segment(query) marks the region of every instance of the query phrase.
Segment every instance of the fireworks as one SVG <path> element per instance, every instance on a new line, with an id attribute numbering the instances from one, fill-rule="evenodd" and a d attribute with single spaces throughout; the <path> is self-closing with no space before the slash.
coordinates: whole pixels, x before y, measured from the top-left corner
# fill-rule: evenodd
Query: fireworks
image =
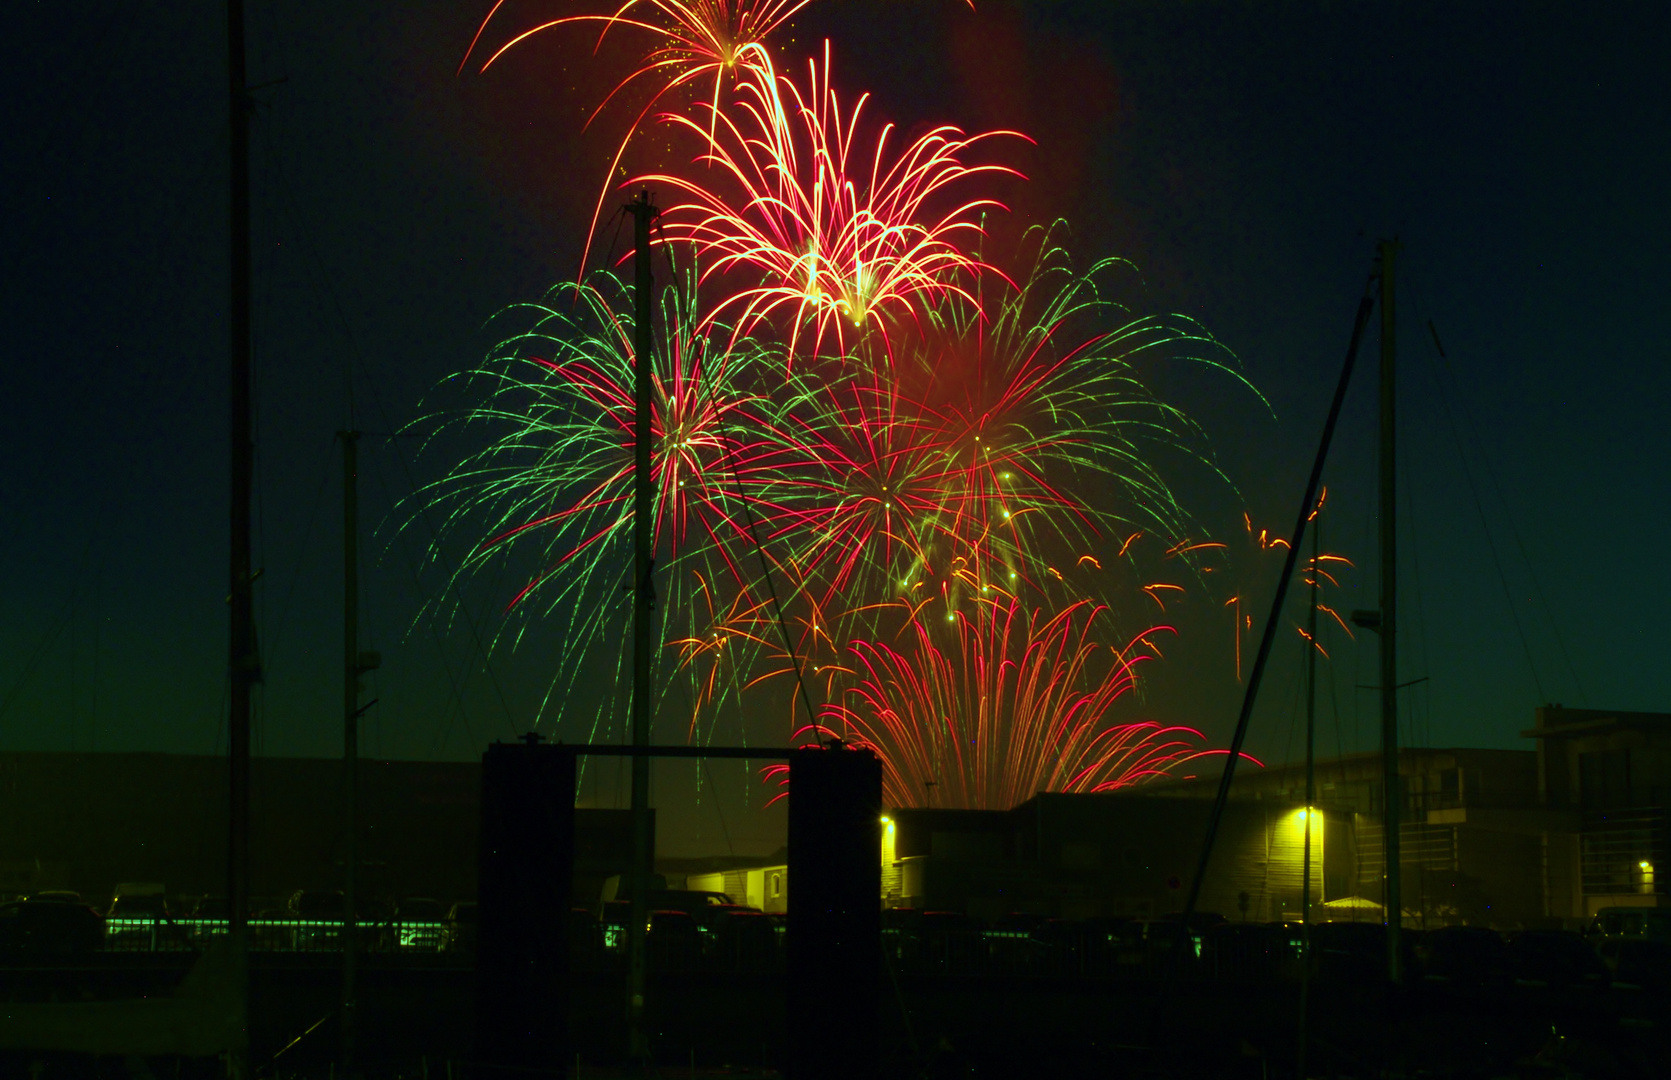
<path id="1" fill-rule="evenodd" d="M 692 201 L 672 206 L 665 215 L 668 239 L 690 241 L 705 259 L 707 276 L 742 275 L 749 283 L 728 289 L 710 319 L 737 308 L 736 331 L 749 334 L 768 320 L 787 327 L 789 354 L 797 354 L 802 327 L 811 324 L 814 352 L 832 330 L 842 353 L 852 338 L 873 330 L 888 342 L 888 318 L 909 319 L 917 303 L 956 294 L 973 300 L 958 281 L 986 266 L 959 246 L 980 233 L 979 212 L 1001 205 L 991 198 L 975 197 L 937 211 L 932 206 L 949 190 L 984 174 L 1019 174 L 1005 165 L 964 163 L 963 156 L 982 142 L 1016 132 L 990 132 L 969 136 L 950 126 L 939 126 L 894 152 L 894 125 L 884 124 L 871 142 L 861 142 L 866 95 L 845 110 L 831 86 L 828 43 L 822 65 L 809 60 L 806 88 L 776 73 L 766 57 L 739 73 L 737 107 L 710 106 L 708 122 L 673 113 L 667 121 L 706 139 L 706 150 L 698 160 L 718 175 L 651 174 L 634 179 L 633 184 L 661 184 L 686 194 Z"/>
<path id="2" fill-rule="evenodd" d="M 1198 326 L 1181 318 L 1134 318 L 1110 297 L 1122 263 L 1106 259 L 1080 273 L 1058 242 L 1061 227 L 1030 230 L 1017 260 L 1030 268 L 1018 287 L 987 277 L 979 302 L 951 294 L 929 312 L 928 330 L 890 375 L 895 409 L 910 414 L 908 429 L 935 467 L 937 500 L 932 531 L 939 539 L 940 567 L 962 558 L 978 591 L 1013 591 L 1024 581 L 1061 580 L 1061 568 L 1077 566 L 1102 537 L 1147 532 L 1175 545 L 1193 525 L 1156 464 L 1156 451 L 1165 448 L 1213 468 L 1203 433 L 1186 414 L 1156 397 L 1140 376 L 1146 366 L 1162 363 L 1201 363 L 1239 378 L 1231 354 Z"/>
<path id="3" fill-rule="evenodd" d="M 766 39 L 812 0 L 626 0 L 612 12 L 572 15 L 546 20 L 521 31 L 491 53 L 481 66 L 484 72 L 513 47 L 539 33 L 567 24 L 598 24 L 600 44 L 611 29 L 647 33 L 655 44 L 637 68 L 627 74 L 597 108 L 597 112 L 626 87 L 646 78 L 658 81 L 652 104 L 677 87 L 712 74 L 715 78 L 714 101 L 718 101 L 723 73 L 759 59 Z M 504 0 L 497 0 L 473 39 L 459 68 L 462 72 L 487 29 L 504 5 Z"/>
<path id="4" fill-rule="evenodd" d="M 1131 718 L 1126 704 L 1163 628 L 1145 622 L 1187 588 L 1109 570 L 1152 550 L 1186 568 L 1206 549 L 1159 461 L 1186 461 L 1218 474 L 1200 427 L 1149 388 L 1147 369 L 1160 362 L 1205 365 L 1246 388 L 1232 355 L 1190 319 L 1134 315 L 1117 301 L 1128 266 L 1110 258 L 1077 270 L 1061 242 L 1065 225 L 1027 230 L 1012 274 L 985 256 L 984 214 L 1003 209 L 982 183 L 1018 172 L 983 155 L 1019 133 L 935 127 L 910 141 L 832 87 L 829 43 L 800 80 L 782 75 L 762 42 L 806 2 L 627 0 L 610 13 L 566 15 L 526 30 L 489 53 L 484 69 L 529 35 L 571 21 L 646 35 L 650 48 L 598 108 L 639 82 L 653 87 L 610 164 L 651 110 L 702 147 L 691 168 L 634 178 L 672 196 L 655 241 L 682 269 L 659 295 L 654 366 L 655 561 L 664 645 L 657 676 L 659 713 L 683 705 L 686 738 L 709 742 L 726 715 L 741 724 L 742 702 L 789 704 L 791 739 L 834 734 L 881 754 L 890 804 L 1005 808 L 1041 790 L 1093 792 L 1142 783 L 1206 753 L 1197 730 Z M 633 331 L 629 290 L 603 272 L 501 315 L 514 329 L 466 380 L 466 406 L 441 425 L 477 440 L 460 467 L 419 495 L 448 536 L 468 539 L 448 596 L 475 582 L 495 582 L 511 643 L 533 622 L 557 627 L 563 653 L 551 696 L 569 716 L 594 707 L 589 738 L 608 737 L 620 704 L 567 693 L 611 667 L 620 678 L 631 545 Z M 712 77 L 712 92 L 687 102 L 673 91 Z"/>
<path id="5" fill-rule="evenodd" d="M 464 374 L 469 409 L 438 415 L 442 428 L 488 429 L 493 435 L 443 480 L 419 493 L 419 501 L 435 512 L 443 539 L 458 532 L 473 540 L 454 575 L 454 587 L 505 568 L 523 581 L 503 602 L 509 628 L 534 618 L 560 623 L 574 662 L 563 666 L 572 676 L 609 653 L 609 627 L 623 615 L 620 597 L 631 548 L 633 326 L 629 291 L 608 273 L 585 284 L 558 286 L 543 304 L 518 305 L 500 316 L 517 328 L 481 367 Z M 747 582 L 730 562 L 743 538 L 742 499 L 766 508 L 794 485 L 781 480 L 781 465 L 796 453 L 793 441 L 780 436 L 771 401 L 746 389 L 766 363 L 763 347 L 745 338 L 714 351 L 686 314 L 693 299 L 686 290 L 668 289 L 657 324 L 652 465 L 656 478 L 655 548 L 674 588 L 663 606 L 684 616 L 675 626 L 695 634 L 699 613 L 748 608 Z"/>
<path id="6" fill-rule="evenodd" d="M 812 0 L 626 0 L 611 13 L 573 15 L 547 20 L 520 32 L 491 53 L 481 66 L 483 73 L 515 46 L 542 32 L 570 24 L 597 24 L 599 48 L 611 29 L 648 35 L 655 44 L 636 68 L 624 77 L 596 106 L 586 122 L 588 127 L 613 100 L 638 83 L 650 83 L 650 94 L 626 128 L 607 170 L 593 213 L 582 258 L 583 267 L 612 184 L 634 134 L 652 111 L 679 88 L 713 77 L 710 108 L 716 116 L 726 75 L 770 64 L 764 41 Z M 496 0 L 460 65 L 461 73 L 506 0 Z"/>
<path id="7" fill-rule="evenodd" d="M 1119 722 L 1110 717 L 1118 701 L 1135 687 L 1137 666 L 1156 655 L 1148 637 L 1170 629 L 1158 626 L 1119 649 L 1099 642 L 1092 631 L 1102 609 L 1084 600 L 1049 616 L 1015 601 L 974 600 L 954 619 L 955 631 L 944 645 L 927 621 L 911 619 L 906 647 L 862 639 L 849 644 L 854 679 L 841 699 L 827 706 L 820 722 L 826 731 L 877 750 L 883 761 L 886 805 L 961 808 L 1008 808 L 1041 791 L 1089 792 L 1113 790 L 1166 774 L 1172 767 L 1211 752 L 1197 749 L 1200 731 L 1145 722 Z"/>

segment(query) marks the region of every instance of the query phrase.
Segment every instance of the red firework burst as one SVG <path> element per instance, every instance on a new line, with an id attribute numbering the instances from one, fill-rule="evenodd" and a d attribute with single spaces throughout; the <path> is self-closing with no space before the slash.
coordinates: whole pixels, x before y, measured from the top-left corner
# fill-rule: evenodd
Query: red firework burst
<path id="1" fill-rule="evenodd" d="M 697 134 L 707 147 L 698 162 L 713 167 L 729 190 L 677 174 L 654 174 L 634 178 L 629 185 L 659 184 L 687 194 L 691 201 L 670 208 L 663 217 L 668 239 L 690 240 L 705 259 L 704 279 L 747 268 L 758 281 L 732 289 L 714 308 L 710 317 L 729 317 L 737 334 L 753 333 L 761 323 L 781 316 L 787 323 L 790 355 L 796 355 L 802 327 L 812 325 L 814 352 L 831 329 L 844 353 L 851 333 L 874 329 L 889 341 L 883 315 L 911 316 L 915 300 L 967 293 L 961 281 L 978 269 L 992 269 L 959 247 L 959 240 L 980 234 L 980 211 L 1003 206 L 993 198 L 977 197 L 935 210 L 951 188 L 979 174 L 1021 175 L 1008 165 L 963 163 L 963 154 L 983 141 L 1019 133 L 998 130 L 969 136 L 949 125 L 935 128 L 895 152 L 893 124 L 883 124 L 868 150 L 859 145 L 866 94 L 846 110 L 830 86 L 828 42 L 823 65 L 809 59 L 806 87 L 775 73 L 765 55 L 739 72 L 739 96 L 733 107 L 710 108 L 706 123 L 675 113 L 667 121 Z"/>
<path id="2" fill-rule="evenodd" d="M 1149 637 L 1170 628 L 1156 627 L 1118 649 L 1099 642 L 1092 633 L 1102 607 L 1081 601 L 1051 615 L 1023 608 L 1018 601 L 974 600 L 953 617 L 952 641 L 943 649 L 932 620 L 912 619 L 901 646 L 874 640 L 850 641 L 845 692 L 824 710 L 819 730 L 874 749 L 883 760 L 885 792 L 889 805 L 1008 809 L 1039 791 L 1096 792 L 1118 789 L 1166 775 L 1185 762 L 1222 751 L 1198 749 L 1201 733 L 1189 727 L 1118 721 L 1111 715 L 1118 701 L 1134 687 L 1137 666 L 1156 655 Z"/>

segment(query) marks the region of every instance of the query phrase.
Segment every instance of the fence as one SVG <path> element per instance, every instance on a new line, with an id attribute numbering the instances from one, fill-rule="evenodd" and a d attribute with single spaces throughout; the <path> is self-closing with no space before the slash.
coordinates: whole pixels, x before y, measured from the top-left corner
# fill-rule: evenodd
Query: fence
<path id="1" fill-rule="evenodd" d="M 1040 922 L 1039 926 L 987 928 L 957 916 L 937 925 L 933 918 L 893 921 L 882 930 L 885 967 L 896 977 L 1031 978 L 1144 982 L 1170 975 L 1194 981 L 1249 982 L 1297 978 L 1303 952 L 1298 925 L 1228 923 L 1198 930 L 1179 950 L 1177 923 L 1108 920 L 1088 923 Z M 783 973 L 787 928 L 782 917 L 762 916 L 708 926 L 659 912 L 650 925 L 647 958 L 653 974 L 771 977 Z M 104 951 L 122 953 L 195 951 L 227 932 L 225 919 L 113 917 L 106 920 Z M 388 955 L 452 953 L 467 960 L 472 950 L 467 928 L 439 921 L 395 921 L 358 926 L 360 949 L 366 953 Z M 338 954 L 342 944 L 342 922 L 328 919 L 254 918 L 248 924 L 252 952 Z M 576 973 L 604 975 L 625 971 L 625 927 L 577 913 L 570 924 L 570 962 Z M 1313 960 L 1325 968 L 1350 952 L 1372 965 L 1380 954 L 1374 942 L 1338 944 L 1319 926 Z M 1372 936 L 1382 928 L 1365 924 L 1350 928 Z"/>
<path id="2" fill-rule="evenodd" d="M 213 939 L 227 934 L 226 918 L 112 916 L 105 919 L 104 951 L 136 953 L 198 950 Z M 259 917 L 248 920 L 249 948 L 257 952 L 329 953 L 342 951 L 343 927 L 341 920 L 310 918 L 281 918 Z M 456 935 L 455 929 L 440 921 L 396 921 L 358 924 L 357 940 L 360 951 L 379 953 L 439 952 L 448 948 Z"/>

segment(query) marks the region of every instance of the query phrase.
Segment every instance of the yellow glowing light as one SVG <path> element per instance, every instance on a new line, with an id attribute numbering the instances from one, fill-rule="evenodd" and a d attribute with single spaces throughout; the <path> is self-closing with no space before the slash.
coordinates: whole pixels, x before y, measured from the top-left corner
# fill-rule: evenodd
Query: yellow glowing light
<path id="1" fill-rule="evenodd" d="M 1640 868 L 1645 871 L 1651 871 L 1653 867 L 1651 862 L 1644 860 L 1639 863 Z"/>

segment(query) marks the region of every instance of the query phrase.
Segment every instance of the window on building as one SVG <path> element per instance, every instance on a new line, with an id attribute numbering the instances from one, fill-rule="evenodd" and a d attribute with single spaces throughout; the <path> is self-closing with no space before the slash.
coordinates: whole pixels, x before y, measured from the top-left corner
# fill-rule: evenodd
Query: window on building
<path id="1" fill-rule="evenodd" d="M 1582 807 L 1587 810 L 1631 809 L 1629 749 L 1610 750 L 1579 754 L 1580 794 Z"/>

